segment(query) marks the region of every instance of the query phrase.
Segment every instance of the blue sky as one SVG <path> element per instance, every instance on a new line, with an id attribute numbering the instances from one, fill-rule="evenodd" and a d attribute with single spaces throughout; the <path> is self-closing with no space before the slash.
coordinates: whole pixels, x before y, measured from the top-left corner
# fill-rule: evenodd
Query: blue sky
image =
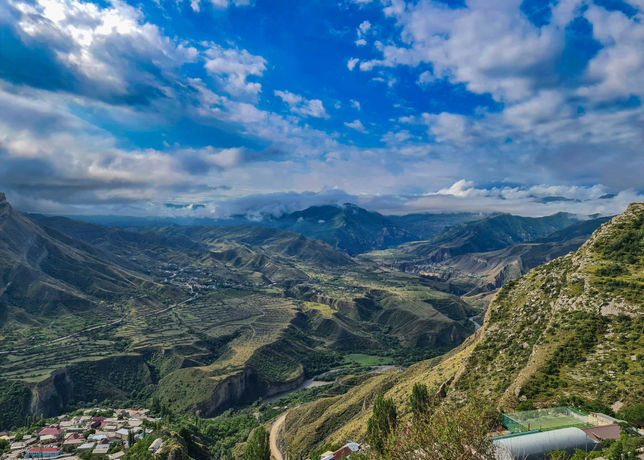
<path id="1" fill-rule="evenodd" d="M 285 212 L 314 204 L 352 202 L 387 213 L 430 211 L 501 211 L 537 215 L 560 211 L 612 214 L 644 196 L 644 5 L 641 0 L 482 1 L 323 0 L 148 0 L 144 1 L 0 0 L 0 183 L 8 198 L 23 210 L 45 212 L 149 215 L 175 213 L 222 216 L 241 212 Z"/>

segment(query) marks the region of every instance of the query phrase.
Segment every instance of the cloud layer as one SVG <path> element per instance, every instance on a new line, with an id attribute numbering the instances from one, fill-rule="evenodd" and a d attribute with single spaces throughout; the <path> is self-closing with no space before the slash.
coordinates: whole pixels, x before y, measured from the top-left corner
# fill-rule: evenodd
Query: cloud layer
<path id="1" fill-rule="evenodd" d="M 123 0 L 95 3 L 76 0 L 3 0 L 0 7 L 0 183 L 10 199 L 25 210 L 42 212 L 151 214 L 190 213 L 223 215 L 238 213 L 279 213 L 315 204 L 351 201 L 388 213 L 431 211 L 502 211 L 538 215 L 564 210 L 584 214 L 620 212 L 629 201 L 642 200 L 644 189 L 644 16 L 642 4 L 561 0 L 553 6 L 530 10 L 524 2 L 471 0 L 454 9 L 442 2 L 393 0 L 344 2 L 320 6 L 308 5 L 282 11 L 277 3 L 267 6 L 248 1 L 147 2 L 131 4 Z"/>

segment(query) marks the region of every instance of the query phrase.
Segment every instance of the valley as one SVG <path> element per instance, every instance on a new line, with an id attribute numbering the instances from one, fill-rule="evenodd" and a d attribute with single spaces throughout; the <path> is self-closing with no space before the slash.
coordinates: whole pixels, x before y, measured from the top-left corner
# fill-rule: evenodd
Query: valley
<path id="1" fill-rule="evenodd" d="M 306 452 L 337 439 L 361 439 L 373 396 L 383 393 L 399 399 L 419 380 L 434 388 L 449 382 L 456 395 L 474 387 L 483 387 L 485 396 L 511 408 L 524 399 L 538 404 L 561 394 L 549 376 L 555 372 L 544 359 L 575 339 L 566 339 L 566 332 L 602 323 L 617 337 L 637 334 L 640 319 L 620 316 L 612 326 L 596 308 L 558 316 L 546 306 L 553 293 L 582 292 L 572 255 L 607 218 L 581 220 L 565 214 L 536 219 L 499 215 L 451 226 L 430 239 L 382 249 L 382 243 L 369 242 L 370 251 L 357 255 L 295 232 L 253 225 L 199 226 L 174 225 L 111 227 L 59 217 L 37 215 L 23 216 L 4 201 L 0 227 L 5 255 L 0 330 L 0 427 L 18 426 L 27 415 L 50 416 L 92 405 L 116 407 L 157 404 L 172 416 L 234 421 L 253 413 L 266 422 L 280 415 L 284 423 L 278 443 L 292 452 Z M 617 368 L 611 370 L 611 383 L 577 382 L 569 375 L 601 375 L 582 367 L 588 358 L 582 348 L 580 357 L 555 365 L 571 394 L 630 403 L 641 397 L 636 373 L 613 386 Z M 632 269 L 619 271 L 619 277 L 589 275 L 595 289 L 631 288 L 628 298 L 637 312 L 639 273 L 637 255 Z M 607 354 L 594 357 L 612 369 L 606 359 L 636 355 L 642 344 L 610 339 Z M 551 287 L 517 289 L 545 271 L 558 271 Z M 84 272 L 99 271 L 103 285 L 85 282 Z M 528 299 L 535 303 L 518 317 L 512 311 Z M 14 283 L 28 269 L 31 285 Z M 600 335 L 578 338 L 595 347 Z M 599 261 L 600 273 L 618 269 Z M 409 221 L 419 227 L 421 217 L 414 215 Z M 359 235 L 361 226 L 344 230 Z M 341 212 L 360 212 L 345 205 Z M 427 227 L 434 217 L 427 214 Z"/>

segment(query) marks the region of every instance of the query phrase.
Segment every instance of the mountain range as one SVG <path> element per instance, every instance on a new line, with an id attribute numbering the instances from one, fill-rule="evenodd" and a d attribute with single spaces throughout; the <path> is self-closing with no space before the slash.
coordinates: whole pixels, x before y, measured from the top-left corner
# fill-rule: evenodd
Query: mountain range
<path id="1" fill-rule="evenodd" d="M 644 398 L 643 361 L 644 333 L 644 203 L 634 203 L 624 213 L 601 225 L 578 250 L 535 268 L 520 278 L 506 283 L 491 302 L 482 327 L 461 345 L 442 356 L 412 366 L 403 373 L 392 372 L 374 378 L 344 395 L 317 401 L 289 411 L 285 421 L 285 440 L 292 452 L 308 452 L 319 446 L 364 438 L 373 399 L 380 394 L 392 399 L 403 413 L 398 415 L 403 418 L 410 409 L 406 401 L 415 383 L 424 383 L 436 394 L 442 387 L 448 401 L 463 401 L 473 392 L 505 411 L 512 411 L 521 403 L 543 407 L 555 404 L 562 399 L 585 401 L 617 411 L 620 407 L 640 403 Z"/>
<path id="2" fill-rule="evenodd" d="M 421 360 L 402 374 L 365 374 L 333 386 L 343 393 L 288 412 L 285 439 L 302 453 L 330 440 L 359 438 L 372 396 L 383 391 L 400 398 L 416 380 L 438 385 L 450 380 L 454 389 L 462 393 L 480 381 L 485 395 L 510 407 L 523 400 L 543 402 L 572 392 L 607 402 L 630 402 L 640 396 L 637 343 L 628 341 L 640 330 L 642 205 L 632 205 L 624 214 L 608 222 L 608 218 L 583 219 L 564 213 L 538 218 L 503 215 L 443 215 L 380 216 L 352 205 L 317 207 L 272 219 L 270 225 L 174 225 L 162 224 L 109 226 L 57 216 L 25 215 L 13 209 L 1 195 L 0 208 L 0 428 L 13 426 L 30 413 L 50 415 L 95 401 L 123 401 L 146 405 L 152 397 L 173 411 L 211 417 L 230 407 L 297 388 L 307 379 L 346 367 L 358 355 L 407 365 Z M 622 372 L 617 393 L 611 391 L 603 371 L 594 376 L 589 369 L 598 361 L 613 373 Z M 564 350 L 588 342 L 570 358 Z M 485 326 L 475 333 L 475 323 L 485 316 Z M 596 383 L 579 377 L 585 373 L 596 377 Z M 405 242 L 423 234 L 428 240 Z M 558 374 L 557 382 L 543 376 Z"/>

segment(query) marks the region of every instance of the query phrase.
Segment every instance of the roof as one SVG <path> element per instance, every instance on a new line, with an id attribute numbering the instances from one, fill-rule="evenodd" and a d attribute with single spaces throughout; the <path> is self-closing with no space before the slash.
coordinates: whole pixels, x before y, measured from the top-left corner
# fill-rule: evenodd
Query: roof
<path id="1" fill-rule="evenodd" d="M 580 449 L 584 451 L 590 451 L 598 449 L 599 443 L 593 439 L 587 436 L 585 432 L 578 428 L 564 428 L 556 430 L 528 434 L 520 436 L 510 437 L 494 440 L 493 443 L 497 460 L 512 460 L 516 459 L 527 460 L 540 460 L 544 458 L 548 452 L 558 449 L 563 450 L 569 453 L 574 453 L 575 449 Z"/>
<path id="2" fill-rule="evenodd" d="M 56 427 L 48 427 L 41 430 L 40 429 L 39 435 L 58 435 L 62 433 L 62 430 Z"/>
<path id="3" fill-rule="evenodd" d="M 59 452 L 62 450 L 60 448 L 44 447 L 33 447 L 28 450 L 29 453 L 54 453 Z"/>
<path id="4" fill-rule="evenodd" d="M 604 439 L 611 439 L 615 440 L 619 439 L 621 432 L 621 427 L 617 424 L 612 424 L 610 425 L 606 425 L 593 427 L 583 428 L 582 429 L 586 434 L 588 436 L 597 441 Z"/>

